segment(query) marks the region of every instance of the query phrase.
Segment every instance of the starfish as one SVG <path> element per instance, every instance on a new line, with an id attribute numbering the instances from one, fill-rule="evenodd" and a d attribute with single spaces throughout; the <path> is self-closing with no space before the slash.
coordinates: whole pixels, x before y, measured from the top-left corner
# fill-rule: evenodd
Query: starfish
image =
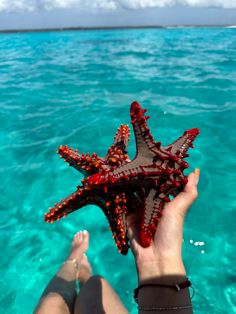
<path id="1" fill-rule="evenodd" d="M 151 240 L 155 233 L 159 221 L 162 215 L 162 211 L 165 203 L 170 201 L 169 196 L 171 195 L 175 196 L 181 191 L 187 182 L 187 178 L 183 173 L 184 169 L 189 167 L 188 163 L 182 159 L 189 156 L 186 153 L 189 147 L 193 147 L 192 143 L 200 131 L 196 128 L 190 129 L 170 145 L 163 147 L 160 142 L 155 142 L 151 134 L 146 121 L 149 117 L 144 115 L 147 110 L 143 110 L 137 102 L 132 102 L 130 114 L 136 141 L 136 157 L 131 161 L 112 169 L 106 170 L 89 177 L 84 181 L 85 188 L 100 187 L 109 184 L 113 186 L 126 186 L 127 189 L 137 190 L 138 187 L 142 186 L 144 191 L 142 199 L 143 206 L 141 223 L 140 228 L 140 242 L 143 247 L 147 247 L 151 244 Z"/>
<path id="2" fill-rule="evenodd" d="M 76 191 L 68 197 L 55 205 L 45 216 L 45 222 L 53 222 L 82 207 L 88 204 L 94 204 L 99 206 L 105 214 L 109 222 L 112 233 L 119 251 L 123 254 L 127 254 L 129 247 L 128 243 L 126 217 L 133 211 L 137 213 L 141 211 L 142 215 L 140 225 L 140 242 L 143 247 L 148 247 L 155 232 L 159 221 L 161 217 L 164 204 L 170 200 L 169 195 L 177 195 L 187 182 L 187 178 L 183 175 L 183 170 L 189 166 L 183 159 L 188 156 L 186 153 L 189 147 L 193 147 L 192 143 L 199 132 L 196 128 L 187 131 L 178 139 L 173 143 L 163 148 L 160 142 L 155 142 L 151 134 L 146 121 L 149 117 L 145 117 L 146 110 L 143 110 L 137 102 L 133 102 L 130 111 L 136 142 L 136 157 L 131 161 L 127 154 L 127 147 L 129 139 L 129 128 L 125 125 L 121 125 L 107 154 L 103 159 L 95 154 L 80 155 L 77 150 L 63 146 L 59 147 L 58 152 L 68 163 L 83 174 L 82 186 L 78 186 Z"/>

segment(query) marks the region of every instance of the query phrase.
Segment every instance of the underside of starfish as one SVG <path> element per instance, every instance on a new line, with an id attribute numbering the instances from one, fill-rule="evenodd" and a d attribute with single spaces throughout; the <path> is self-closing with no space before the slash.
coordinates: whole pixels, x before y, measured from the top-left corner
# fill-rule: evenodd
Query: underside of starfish
<path id="1" fill-rule="evenodd" d="M 155 142 L 151 134 L 146 121 L 149 117 L 145 117 L 145 112 L 137 102 L 132 102 L 130 113 L 136 142 L 136 157 L 131 161 L 127 154 L 127 147 L 129 139 L 129 128 L 125 125 L 121 125 L 107 154 L 104 158 L 99 157 L 95 154 L 80 155 L 77 150 L 64 146 L 60 146 L 58 153 L 72 166 L 84 174 L 83 185 L 78 187 L 76 192 L 51 208 L 49 213 L 45 214 L 45 221 L 52 222 L 88 204 L 96 204 L 103 210 L 110 224 L 110 227 L 119 250 L 122 254 L 126 254 L 128 250 L 128 242 L 126 217 L 133 211 L 141 211 L 142 215 L 140 223 L 140 242 L 143 247 L 149 246 L 154 235 L 164 207 L 165 203 L 170 201 L 169 196 L 178 194 L 187 182 L 187 178 L 182 172 L 189 166 L 183 159 L 188 156 L 186 153 L 189 147 L 193 147 L 192 143 L 199 132 L 196 128 L 187 131 L 173 143 L 167 146 L 161 146 L 161 142 Z"/>

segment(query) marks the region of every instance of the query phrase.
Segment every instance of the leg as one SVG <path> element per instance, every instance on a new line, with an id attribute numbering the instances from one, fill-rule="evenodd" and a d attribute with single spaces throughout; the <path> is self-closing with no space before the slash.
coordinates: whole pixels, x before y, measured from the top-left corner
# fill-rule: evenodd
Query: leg
<path id="1" fill-rule="evenodd" d="M 123 314 L 128 314 L 127 310 L 122 303 L 118 296 L 114 290 L 110 285 L 103 277 L 99 276 L 91 276 L 82 286 L 79 294 L 77 297 L 75 305 L 75 314 L 89 314 L 93 313 L 100 314 L 112 314 L 116 313 Z"/>
<path id="2" fill-rule="evenodd" d="M 75 235 L 72 245 L 71 251 L 67 261 L 64 263 L 58 272 L 52 279 L 44 291 L 42 296 L 34 312 L 36 314 L 68 314 L 73 312 L 74 304 L 76 296 L 76 281 L 78 274 L 79 266 L 84 254 L 88 247 L 88 232 L 80 232 Z"/>
<path id="3" fill-rule="evenodd" d="M 76 299 L 74 313 L 77 314 L 89 314 L 93 313 L 100 314 L 112 314 L 116 313 L 123 314 L 128 314 L 127 310 L 122 303 L 118 296 L 114 290 L 110 285 L 103 277 L 99 276 L 93 276 L 91 267 L 86 256 L 87 255 L 83 255 L 80 265 L 78 276 L 77 278 L 80 283 L 80 291 Z"/>

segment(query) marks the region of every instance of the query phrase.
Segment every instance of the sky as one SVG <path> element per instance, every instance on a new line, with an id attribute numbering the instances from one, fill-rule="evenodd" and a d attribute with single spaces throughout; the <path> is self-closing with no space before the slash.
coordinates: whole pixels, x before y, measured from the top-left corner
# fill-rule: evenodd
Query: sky
<path id="1" fill-rule="evenodd" d="M 236 0 L 0 0 L 0 29 L 22 29 L 75 27 L 80 26 L 84 27 L 109 26 L 134 26 L 139 25 L 143 26 L 152 25 L 190 25 L 194 24 L 198 25 L 205 24 L 203 25 L 225 24 L 236 25 Z"/>

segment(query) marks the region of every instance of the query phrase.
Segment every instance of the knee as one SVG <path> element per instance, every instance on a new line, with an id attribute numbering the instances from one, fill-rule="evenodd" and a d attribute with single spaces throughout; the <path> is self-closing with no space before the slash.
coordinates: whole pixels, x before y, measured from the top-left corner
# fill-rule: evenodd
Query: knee
<path id="1" fill-rule="evenodd" d="M 110 290 L 110 285 L 106 279 L 103 276 L 99 275 L 94 275 L 86 282 L 87 287 L 91 288 L 91 290 L 100 292 L 101 293 L 107 291 L 109 288 Z"/>
<path id="2" fill-rule="evenodd" d="M 48 310 L 54 308 L 63 308 L 65 307 L 65 303 L 63 299 L 59 294 L 55 293 L 50 293 L 41 299 L 34 313 L 35 314 L 44 314 L 48 313 Z"/>
<path id="3" fill-rule="evenodd" d="M 102 284 L 105 280 L 105 278 L 99 275 L 92 275 L 94 276 L 90 277 L 86 283 L 86 284 L 90 284 L 94 285 L 95 284 L 100 284 L 101 286 L 101 282 Z"/>

